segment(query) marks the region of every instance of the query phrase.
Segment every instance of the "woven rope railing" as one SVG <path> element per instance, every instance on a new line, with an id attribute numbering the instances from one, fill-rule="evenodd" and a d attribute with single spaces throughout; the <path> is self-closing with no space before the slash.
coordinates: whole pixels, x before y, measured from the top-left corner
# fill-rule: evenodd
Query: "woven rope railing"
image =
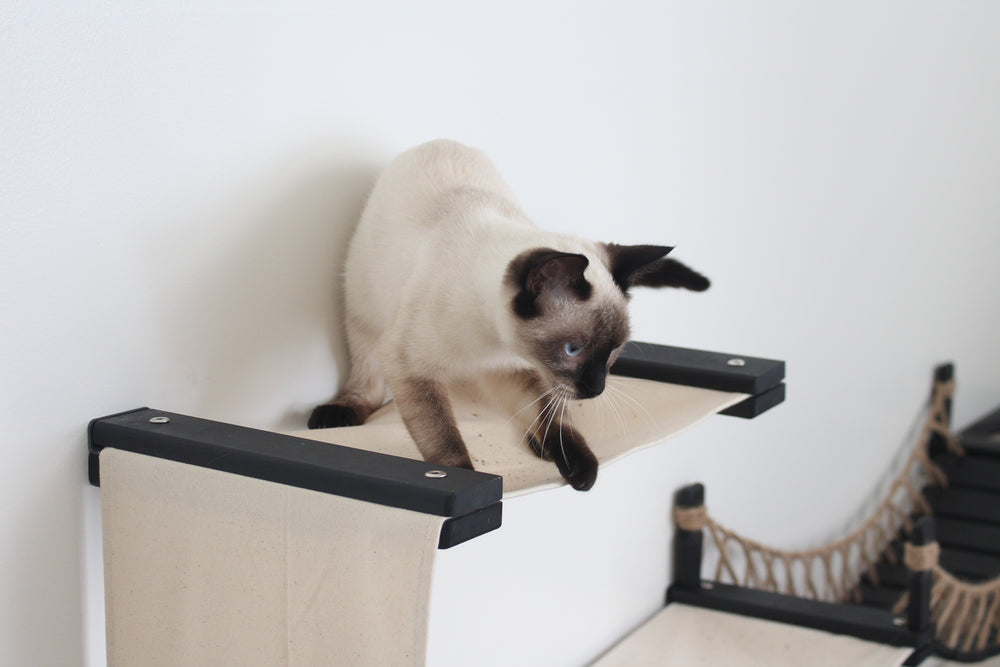
<path id="1" fill-rule="evenodd" d="M 930 445 L 935 435 L 939 436 L 950 452 L 961 455 L 963 449 L 950 431 L 948 404 L 954 392 L 954 380 L 935 382 L 928 414 L 916 442 L 903 467 L 876 510 L 853 532 L 831 544 L 816 549 L 796 551 L 774 549 L 725 528 L 712 518 L 704 507 L 675 508 L 675 521 L 682 530 L 696 530 L 707 528 L 717 546 L 718 559 L 714 580 L 757 589 L 832 602 L 861 601 L 857 584 L 865 571 L 877 585 L 878 577 L 875 565 L 883 553 L 892 554 L 886 548 L 901 529 L 912 531 L 912 514 L 930 514 L 931 508 L 921 493 L 917 480 L 921 474 L 930 484 L 947 485 L 947 478 L 931 458 Z M 737 572 L 737 563 L 742 565 L 742 577 Z"/>
<path id="2" fill-rule="evenodd" d="M 931 619 L 935 623 L 937 643 L 948 651 L 977 659 L 1000 652 L 1000 577 L 982 583 L 971 583 L 960 580 L 942 568 L 939 563 L 940 546 L 936 541 L 921 547 L 906 544 L 904 562 L 909 570 L 917 572 L 930 570 L 934 581 L 931 591 Z M 908 603 L 908 593 L 897 604 L 893 612 L 901 613 Z"/>

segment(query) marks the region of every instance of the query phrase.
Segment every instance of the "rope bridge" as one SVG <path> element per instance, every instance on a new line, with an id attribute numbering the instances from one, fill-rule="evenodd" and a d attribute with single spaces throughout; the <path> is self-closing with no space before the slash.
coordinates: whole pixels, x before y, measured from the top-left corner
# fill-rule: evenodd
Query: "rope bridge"
<path id="1" fill-rule="evenodd" d="M 847 536 L 823 547 L 799 551 L 774 549 L 739 534 L 719 524 L 703 506 L 674 508 L 674 519 L 679 529 L 687 531 L 707 530 L 716 544 L 718 557 L 713 580 L 739 586 L 834 603 L 861 602 L 860 582 L 864 573 L 877 586 L 879 581 L 876 565 L 883 557 L 894 564 L 899 558 L 890 545 L 899 534 L 911 535 L 915 516 L 930 516 L 933 510 L 920 490 L 920 483 L 943 487 L 948 486 L 948 478 L 931 456 L 932 444 L 938 443 L 954 456 L 964 456 L 964 449 L 950 429 L 950 402 L 955 390 L 954 380 L 950 378 L 935 380 L 927 417 L 913 448 L 880 504 L 862 524 Z M 971 583 L 960 580 L 938 565 L 939 544 L 934 541 L 921 546 L 907 544 L 903 562 L 911 572 L 931 571 L 934 582 L 931 597 L 931 616 L 936 625 L 937 645 L 953 655 L 975 653 L 984 655 L 1000 652 L 1000 577 L 984 583 Z M 900 613 L 907 607 L 908 595 L 897 602 L 894 612 Z"/>

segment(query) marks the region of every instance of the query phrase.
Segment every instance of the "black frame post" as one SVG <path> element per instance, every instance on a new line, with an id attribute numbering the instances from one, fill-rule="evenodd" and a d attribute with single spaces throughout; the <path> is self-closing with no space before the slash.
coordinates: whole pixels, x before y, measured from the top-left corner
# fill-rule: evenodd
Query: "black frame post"
<path id="1" fill-rule="evenodd" d="M 933 393 L 939 383 L 944 383 L 952 381 L 954 377 L 955 368 L 953 363 L 945 363 L 935 367 L 931 399 L 933 402 Z M 947 444 L 942 436 L 936 432 L 932 432 L 930 436 L 929 447 L 929 451 L 932 456 L 947 451 Z M 952 409 L 952 400 L 950 397 L 945 400 L 945 410 L 946 422 L 949 428 L 951 427 Z"/>
<path id="2" fill-rule="evenodd" d="M 677 525 L 673 543 L 673 560 L 674 570 L 673 585 L 681 589 L 692 590 L 700 588 L 704 537 L 702 529 L 694 530 L 686 530 Z M 675 500 L 675 507 L 682 510 L 703 507 L 705 498 L 705 489 L 702 484 L 697 483 L 682 488 L 677 492 Z"/>
<path id="3" fill-rule="evenodd" d="M 909 601 L 907 607 L 907 628 L 919 638 L 917 647 L 904 664 L 909 665 L 917 665 L 933 652 L 933 641 L 935 633 L 935 627 L 932 619 L 930 603 L 933 584 L 933 569 L 909 570 L 908 585 Z M 933 517 L 923 516 L 916 521 L 909 542 L 916 547 L 924 547 L 936 542 L 936 533 Z"/>

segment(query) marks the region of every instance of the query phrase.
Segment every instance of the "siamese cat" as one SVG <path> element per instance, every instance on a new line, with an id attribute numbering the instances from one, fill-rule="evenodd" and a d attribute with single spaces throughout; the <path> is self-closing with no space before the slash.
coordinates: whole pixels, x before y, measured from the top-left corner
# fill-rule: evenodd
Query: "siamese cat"
<path id="1" fill-rule="evenodd" d="M 537 399 L 525 417 L 527 442 L 537 454 L 554 462 L 562 476 L 577 490 L 589 490 L 596 480 L 598 463 L 582 435 L 569 422 L 564 408 L 567 401 L 597 397 L 604 390 L 608 371 L 629 339 L 628 290 L 638 286 L 708 289 L 708 279 L 677 261 L 665 258 L 671 246 L 600 243 L 540 230 L 529 220 L 493 164 L 482 152 L 452 141 L 440 140 L 419 146 L 397 157 L 376 181 L 349 247 L 345 269 L 346 330 L 352 366 L 346 384 L 331 402 L 316 407 L 308 422 L 309 429 L 362 424 L 384 402 L 387 383 L 410 435 L 427 461 L 472 469 L 474 464 L 458 429 L 445 387 L 447 380 L 506 371 Z"/>

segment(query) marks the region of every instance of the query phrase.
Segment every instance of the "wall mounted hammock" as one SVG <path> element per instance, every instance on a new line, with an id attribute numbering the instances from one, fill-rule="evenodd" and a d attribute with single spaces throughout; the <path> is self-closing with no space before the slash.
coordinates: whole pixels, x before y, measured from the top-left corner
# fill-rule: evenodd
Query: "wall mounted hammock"
<path id="1" fill-rule="evenodd" d="M 435 552 L 500 527 L 503 496 L 527 493 L 563 484 L 554 465 L 535 458 L 511 425 L 512 404 L 501 386 L 481 383 L 450 388 L 460 426 L 478 471 L 442 467 L 422 461 L 390 404 L 361 427 L 280 434 L 145 408 L 93 420 L 89 428 L 90 482 L 101 487 L 104 544 L 108 662 L 113 665 L 295 664 L 380 665 L 421 665 L 425 659 L 428 599 Z M 751 418 L 784 400 L 784 362 L 639 343 L 632 343 L 612 370 L 625 396 L 612 413 L 600 415 L 592 404 L 573 405 L 574 419 L 604 465 L 672 436 L 713 413 Z"/>

